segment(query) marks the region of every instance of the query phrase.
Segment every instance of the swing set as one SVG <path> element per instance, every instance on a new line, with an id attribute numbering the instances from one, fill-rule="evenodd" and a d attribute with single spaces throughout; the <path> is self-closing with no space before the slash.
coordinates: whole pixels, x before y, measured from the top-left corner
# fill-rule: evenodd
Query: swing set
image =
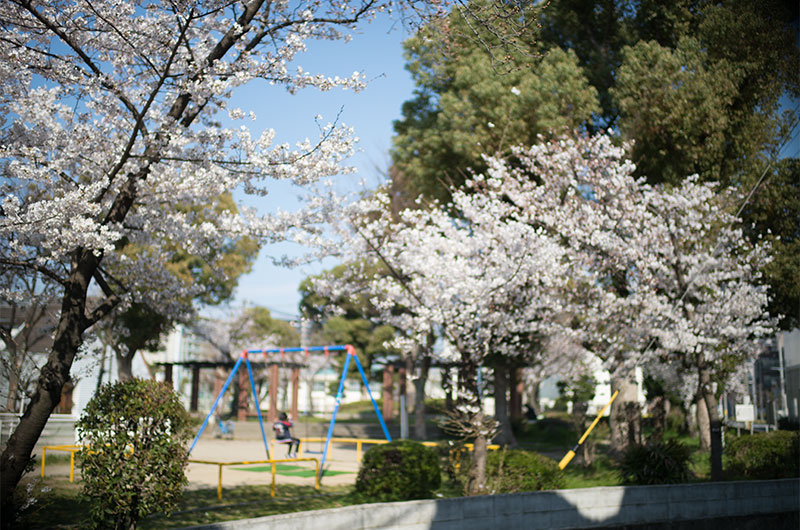
<path id="1" fill-rule="evenodd" d="M 380 424 L 387 441 L 391 442 L 392 440 L 380 410 L 371 392 L 365 372 L 352 345 L 334 345 L 328 346 L 264 349 L 245 350 L 237 360 L 192 443 L 187 454 L 190 455 L 220 403 L 223 397 L 239 368 L 244 363 L 247 369 L 267 459 L 271 459 L 269 447 L 265 431 L 250 360 L 250 356 L 262 355 L 265 359 L 269 355 L 303 352 L 307 355 L 311 352 L 323 352 L 327 355 L 331 352 L 347 352 L 335 400 L 335 405 L 328 429 L 321 463 L 318 472 L 318 480 L 322 477 L 331 439 L 333 435 L 334 427 L 344 390 L 344 384 L 351 360 L 354 360 L 367 391 Z"/>

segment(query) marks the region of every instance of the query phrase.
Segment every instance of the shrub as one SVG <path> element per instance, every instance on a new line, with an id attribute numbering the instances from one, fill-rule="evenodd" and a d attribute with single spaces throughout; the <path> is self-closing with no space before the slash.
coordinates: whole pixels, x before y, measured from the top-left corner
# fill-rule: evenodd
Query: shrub
<path id="1" fill-rule="evenodd" d="M 134 528 L 141 517 L 155 511 L 168 512 L 175 508 L 187 481 L 184 471 L 187 461 L 186 444 L 190 435 L 190 420 L 179 398 L 167 384 L 149 380 L 132 379 L 127 381 L 103 386 L 89 402 L 77 425 L 80 441 L 86 446 L 82 452 L 83 494 L 90 499 L 92 522 L 99 527 Z"/>
<path id="2" fill-rule="evenodd" d="M 756 479 L 771 479 L 799 477 L 798 464 L 800 460 L 800 433 L 787 431 L 774 431 L 767 433 L 761 433 L 736 437 L 729 437 L 727 446 L 724 453 L 726 474 L 731 478 Z"/>
<path id="3" fill-rule="evenodd" d="M 676 440 L 671 440 L 651 442 L 645 445 L 632 446 L 624 452 L 620 461 L 618 471 L 623 483 L 644 485 L 681 483 L 690 480 L 693 476 L 690 467 L 691 449 Z"/>
<path id="4" fill-rule="evenodd" d="M 441 471 L 436 451 L 417 442 L 403 440 L 374 446 L 366 452 L 356 481 L 356 491 L 377 501 L 393 501 L 429 498 L 441 483 Z"/>
<path id="5" fill-rule="evenodd" d="M 558 467 L 556 462 L 536 452 L 520 450 L 491 451 L 487 458 L 487 487 L 494 494 L 544 490 L 561 488 L 564 484 L 564 474 Z"/>

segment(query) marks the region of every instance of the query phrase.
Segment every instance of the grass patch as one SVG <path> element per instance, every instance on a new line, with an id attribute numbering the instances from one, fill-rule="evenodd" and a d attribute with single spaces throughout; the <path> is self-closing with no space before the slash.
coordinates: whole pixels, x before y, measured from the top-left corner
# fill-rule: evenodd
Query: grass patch
<path id="1" fill-rule="evenodd" d="M 287 476 L 312 477 L 315 475 L 315 470 L 295 465 L 281 464 L 276 464 L 276 474 Z M 235 467 L 231 469 L 240 471 L 259 472 L 267 472 L 271 473 L 272 469 L 272 465 L 261 465 L 263 466 L 241 467 Z M 353 474 L 353 472 L 347 471 L 341 471 L 325 470 L 322 476 L 332 476 L 344 474 Z"/>
<path id="2" fill-rule="evenodd" d="M 347 506 L 367 502 L 353 494 L 349 486 L 324 486 L 321 493 L 316 492 L 312 486 L 281 484 L 278 489 L 278 497 L 271 498 L 269 485 L 255 486 L 241 486 L 225 488 L 223 501 L 218 500 L 216 488 L 186 491 L 176 511 L 172 515 L 154 514 L 140 521 L 138 528 L 147 529 L 163 529 L 205 524 L 279 514 Z M 22 490 L 29 485 L 35 502 L 23 512 L 13 527 L 26 528 L 68 529 L 89 527 L 89 500 L 81 496 L 81 484 L 71 484 L 63 477 L 24 480 Z"/>
<path id="3" fill-rule="evenodd" d="M 565 489 L 584 488 L 621 485 L 621 479 L 617 471 L 615 462 L 607 455 L 598 453 L 590 466 L 584 468 L 579 462 L 572 462 L 564 469 L 565 477 Z"/>

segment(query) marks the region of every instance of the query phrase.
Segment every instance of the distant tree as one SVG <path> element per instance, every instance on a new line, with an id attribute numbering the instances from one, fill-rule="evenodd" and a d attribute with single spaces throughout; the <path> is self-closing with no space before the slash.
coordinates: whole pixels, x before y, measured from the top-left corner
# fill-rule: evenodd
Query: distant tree
<path id="1" fill-rule="evenodd" d="M 585 125 L 599 109 L 595 89 L 589 85 L 573 52 L 556 48 L 548 50 L 537 45 L 535 32 L 528 33 L 524 41 L 500 62 L 469 30 L 470 21 L 455 7 L 446 20 L 434 22 L 422 28 L 404 43 L 407 66 L 416 85 L 414 97 L 403 104 L 403 117 L 394 123 L 395 133 L 392 151 L 392 192 L 404 198 L 400 207 L 412 206 L 417 197 L 447 201 L 453 189 L 461 186 L 473 171 L 481 174 L 486 167 L 480 153 L 506 155 L 512 146 L 536 144 L 538 135 L 562 134 Z"/>
<path id="2" fill-rule="evenodd" d="M 764 182 L 744 209 L 742 217 L 742 227 L 749 238 L 754 244 L 762 240 L 767 241 L 772 249 L 773 258 L 763 269 L 763 279 L 770 287 L 769 313 L 780 317 L 780 327 L 786 330 L 800 327 L 800 260 L 796 259 L 800 254 L 800 158 L 783 159 L 768 173 Z"/>

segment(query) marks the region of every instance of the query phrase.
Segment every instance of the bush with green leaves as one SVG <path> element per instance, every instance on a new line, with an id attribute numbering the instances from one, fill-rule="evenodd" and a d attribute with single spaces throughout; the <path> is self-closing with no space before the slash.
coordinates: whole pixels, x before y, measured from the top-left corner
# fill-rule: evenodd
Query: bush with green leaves
<path id="1" fill-rule="evenodd" d="M 737 437 L 728 437 L 724 455 L 725 459 L 725 471 L 728 478 L 749 479 L 771 479 L 799 477 L 798 463 L 800 459 L 800 433 L 789 431 L 774 431 L 767 433 L 759 433 Z"/>
<path id="2" fill-rule="evenodd" d="M 187 481 L 185 471 L 188 456 L 186 446 L 191 434 L 190 419 L 177 394 L 167 384 L 150 380 L 132 379 L 127 381 L 102 386 L 88 403 L 77 425 L 80 442 L 85 446 L 81 453 L 82 459 L 83 494 L 90 499 L 92 521 L 96 527 L 135 528 L 137 521 L 147 514 L 155 512 L 169 512 L 177 505 Z"/>
<path id="3" fill-rule="evenodd" d="M 673 438 L 669 440 L 653 441 L 643 445 L 635 445 L 628 448 L 623 454 L 618 465 L 618 471 L 624 484 L 648 485 L 681 483 L 689 481 L 693 476 L 690 466 L 691 449 Z"/>
<path id="4" fill-rule="evenodd" d="M 564 475 L 555 461 L 533 451 L 517 450 L 490 451 L 487 458 L 487 484 L 488 490 L 495 494 L 558 489 L 564 486 Z"/>
<path id="5" fill-rule="evenodd" d="M 428 498 L 432 497 L 434 492 L 441 484 L 441 469 L 436 451 L 414 441 L 403 440 L 374 446 L 365 453 L 356 483 L 356 491 L 365 496 L 378 501 L 397 501 Z"/>

